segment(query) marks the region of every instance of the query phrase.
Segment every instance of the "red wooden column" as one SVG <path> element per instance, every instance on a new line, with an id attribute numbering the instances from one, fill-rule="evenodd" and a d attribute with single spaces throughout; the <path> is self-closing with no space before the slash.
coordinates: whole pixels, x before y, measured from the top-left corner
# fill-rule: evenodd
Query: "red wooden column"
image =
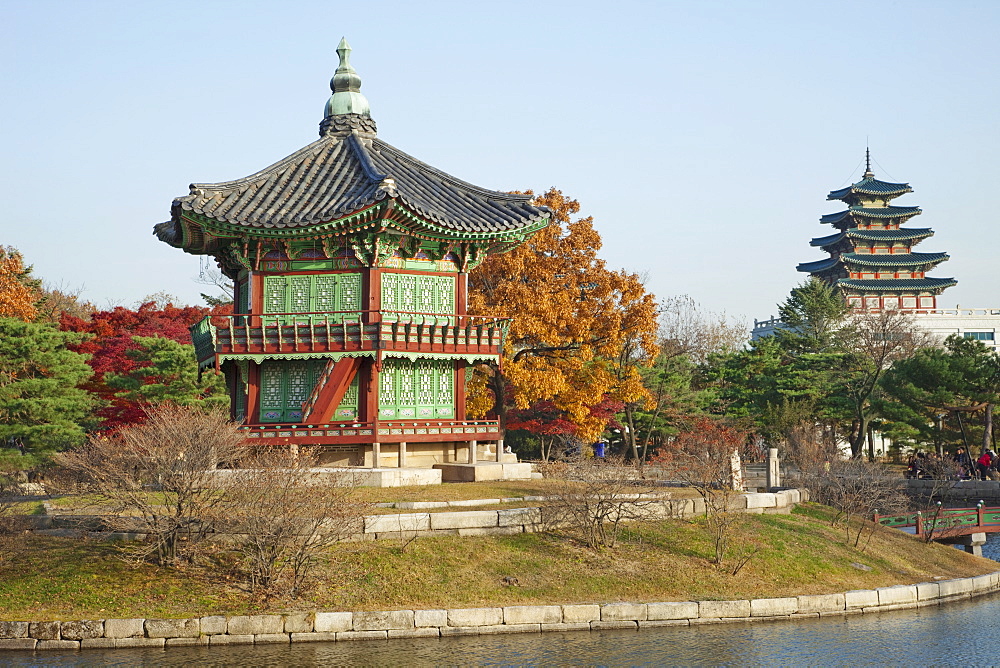
<path id="1" fill-rule="evenodd" d="M 250 289 L 249 314 L 260 315 L 264 313 L 264 298 L 263 294 L 264 282 L 264 278 L 261 272 L 250 272 L 247 284 Z M 259 317 L 256 324 L 260 323 Z M 255 324 L 251 319 L 251 325 Z"/>
<path id="2" fill-rule="evenodd" d="M 368 322 L 374 323 L 381 322 L 381 269 L 374 267 L 367 269 L 364 273 L 363 289 L 365 298 L 362 300 L 363 308 L 369 311 L 368 318 Z"/>
<path id="3" fill-rule="evenodd" d="M 466 417 L 466 371 L 467 363 L 463 361 L 455 361 L 455 386 L 454 390 L 455 402 L 455 419 L 464 421 Z M 456 315 L 463 316 L 467 315 L 468 278 L 468 272 L 459 272 L 456 277 Z M 458 328 L 463 326 L 461 317 L 455 323 Z M 456 350 L 457 348 L 457 329 L 456 331 Z M 465 348 L 468 349 L 468 341 Z"/>
<path id="4" fill-rule="evenodd" d="M 378 371 L 376 367 L 376 358 L 369 358 L 358 371 L 359 377 L 359 418 L 364 421 L 375 423 L 378 419 L 378 398 L 379 384 Z M 370 267 L 363 271 L 363 288 L 364 296 L 361 302 L 362 308 L 368 311 L 361 320 L 373 324 L 381 328 L 382 317 L 381 308 L 381 270 L 376 267 Z M 381 340 L 381 330 L 377 338 Z M 376 355 L 380 354 L 376 348 Z"/>
<path id="5" fill-rule="evenodd" d="M 456 279 L 456 315 L 467 315 L 468 276 L 467 272 L 458 272 Z"/>
<path id="6" fill-rule="evenodd" d="M 260 423 L 259 411 L 260 405 L 260 365 L 253 361 L 248 362 L 248 378 L 245 422 L 250 423 Z"/>
<path id="7" fill-rule="evenodd" d="M 455 404 L 455 420 L 466 420 L 466 362 L 458 360 L 455 363 L 455 386 L 454 390 Z"/>

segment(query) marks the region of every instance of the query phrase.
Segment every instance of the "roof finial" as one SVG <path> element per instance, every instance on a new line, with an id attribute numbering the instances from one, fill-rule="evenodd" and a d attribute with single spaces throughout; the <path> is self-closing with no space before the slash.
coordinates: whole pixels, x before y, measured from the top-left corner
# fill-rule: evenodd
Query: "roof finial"
<path id="1" fill-rule="evenodd" d="M 345 38 L 342 38 L 337 48 L 340 63 L 330 84 L 333 93 L 326 105 L 325 117 L 347 114 L 358 114 L 366 117 L 370 116 L 370 109 L 367 99 L 360 93 L 361 79 L 349 62 L 351 48 Z"/>
<path id="2" fill-rule="evenodd" d="M 873 178 L 874 176 L 871 170 L 871 165 L 870 152 L 869 147 L 866 146 L 866 169 L 864 174 L 864 178 Z"/>

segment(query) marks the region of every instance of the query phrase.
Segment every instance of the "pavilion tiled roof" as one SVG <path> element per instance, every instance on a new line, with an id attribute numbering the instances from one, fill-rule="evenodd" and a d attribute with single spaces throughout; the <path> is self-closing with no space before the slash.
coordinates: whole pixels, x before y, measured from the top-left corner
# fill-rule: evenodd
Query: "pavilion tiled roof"
<path id="1" fill-rule="evenodd" d="M 950 257 L 947 253 L 912 253 L 890 254 L 871 254 L 845 253 L 840 256 L 845 263 L 867 266 L 888 267 L 899 266 L 899 267 L 919 265 L 935 265 L 946 260 Z"/>
<path id="2" fill-rule="evenodd" d="M 865 291 L 908 291 L 931 290 L 938 291 L 956 285 L 957 281 L 952 278 L 894 279 L 852 279 L 842 278 L 837 281 L 837 285 L 843 288 Z"/>
<path id="3" fill-rule="evenodd" d="M 174 199 L 175 217 L 182 212 L 190 211 L 230 224 L 251 229 L 300 228 L 345 217 L 390 196 L 422 217 L 454 232 L 508 232 L 529 226 L 548 217 L 548 209 L 530 205 L 530 196 L 492 191 L 467 183 L 416 159 L 373 136 L 331 133 L 259 172 L 238 180 L 212 184 L 192 184 L 190 194 Z"/>
<path id="4" fill-rule="evenodd" d="M 363 215 L 394 217 L 425 227 L 439 237 L 463 240 L 518 237 L 545 226 L 550 215 L 548 208 L 531 205 L 531 196 L 489 190 L 458 179 L 415 158 L 379 139 L 367 100 L 360 92 L 361 79 L 349 62 L 350 47 L 343 39 L 337 49 L 341 62 L 331 83 L 332 95 L 327 103 L 318 140 L 264 169 L 244 178 L 225 182 L 191 184 L 189 194 L 173 200 L 171 220 L 155 226 L 154 233 L 163 241 L 175 245 L 188 242 L 182 228 L 181 217 L 196 218 L 202 235 L 207 224 L 219 223 L 218 237 L 230 238 L 245 233 L 286 237 L 322 224 L 326 234 L 357 223 L 353 215 L 382 202 L 394 204 Z"/>
<path id="5" fill-rule="evenodd" d="M 920 214 L 922 210 L 918 207 L 898 207 L 894 206 L 880 207 L 867 207 L 853 206 L 846 210 L 836 213 L 824 215 L 820 218 L 820 222 L 825 223 L 838 223 L 852 215 L 867 218 L 908 218 Z"/>
<path id="6" fill-rule="evenodd" d="M 909 229 L 875 230 L 867 230 L 853 229 L 827 236 L 816 238 L 810 241 L 810 245 L 814 247 L 825 247 L 834 245 L 845 238 L 850 238 L 871 241 L 902 241 L 922 239 L 933 236 L 934 232 L 929 228 L 911 228 Z"/>
<path id="7" fill-rule="evenodd" d="M 841 200 L 854 195 L 861 195 L 884 196 L 889 195 L 896 196 L 912 192 L 912 188 L 907 183 L 892 183 L 882 181 L 866 174 L 865 178 L 843 189 L 832 191 L 828 194 L 827 200 Z"/>

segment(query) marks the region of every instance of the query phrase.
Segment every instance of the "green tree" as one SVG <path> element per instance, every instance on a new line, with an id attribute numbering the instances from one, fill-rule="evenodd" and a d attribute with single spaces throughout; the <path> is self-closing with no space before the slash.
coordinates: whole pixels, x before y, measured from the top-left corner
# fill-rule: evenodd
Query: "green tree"
<path id="1" fill-rule="evenodd" d="M 889 399 L 883 403 L 882 410 L 910 428 L 909 436 L 928 444 L 942 439 L 942 420 L 948 418 L 958 424 L 963 445 L 970 447 L 971 417 L 981 418 L 981 449 L 991 448 L 993 438 L 993 410 L 1000 397 L 1000 357 L 978 341 L 953 335 L 946 339 L 944 348 L 925 348 L 911 357 L 897 362 L 881 382 Z"/>
<path id="2" fill-rule="evenodd" d="M 851 421 L 850 403 L 843 391 L 850 356 L 840 336 L 847 318 L 848 309 L 839 293 L 822 281 L 811 279 L 794 289 L 779 309 L 783 325 L 774 335 L 753 342 L 748 350 L 710 357 L 708 373 L 717 381 L 721 410 L 728 416 L 752 421 L 758 434 L 784 449 L 793 433 L 823 425 L 825 430 L 834 435 Z M 797 453 L 785 452 L 795 459 Z"/>
<path id="3" fill-rule="evenodd" d="M 713 388 L 704 386 L 700 381 L 701 374 L 697 365 L 685 354 L 672 355 L 664 350 L 657 358 L 652 367 L 642 370 L 644 383 L 652 398 L 645 406 L 638 406 L 627 423 L 630 429 L 634 430 L 639 448 L 639 457 L 644 460 L 648 452 L 654 451 L 664 445 L 666 441 L 677 433 L 681 425 L 693 416 L 703 414 L 714 398 Z"/>
<path id="4" fill-rule="evenodd" d="M 94 397 L 79 386 L 93 374 L 85 356 L 67 349 L 67 345 L 79 344 L 87 335 L 60 331 L 50 324 L 30 323 L 11 318 L 0 318 L 0 441 L 20 443 L 31 453 L 42 456 L 83 442 L 96 404 Z"/>
<path id="5" fill-rule="evenodd" d="M 837 347 L 837 336 L 849 312 L 849 308 L 840 293 L 828 284 L 816 278 L 812 278 L 792 290 L 789 296 L 777 309 L 784 327 L 775 334 L 786 349 L 793 351 L 800 348 L 803 352 L 817 352 L 828 351 Z"/>
<path id="6" fill-rule="evenodd" d="M 851 440 L 852 457 L 860 457 L 866 437 L 869 444 L 869 458 L 874 461 L 873 422 L 878 416 L 878 399 L 882 391 L 881 380 L 894 363 L 910 357 L 930 342 L 927 336 L 917 329 L 908 315 L 900 311 L 887 309 L 875 312 L 852 313 L 838 333 L 840 346 L 844 353 L 836 389 L 837 400 L 842 401 L 852 417 Z"/>
<path id="7" fill-rule="evenodd" d="M 223 376 L 213 373 L 199 374 L 192 344 L 179 343 L 168 337 L 132 337 L 138 347 L 125 353 L 137 366 L 124 374 L 109 374 L 104 377 L 107 385 L 118 390 L 117 396 L 145 404 L 155 404 L 168 402 L 181 406 L 199 405 L 207 409 L 215 407 L 228 407 L 229 400 Z"/>
<path id="8" fill-rule="evenodd" d="M 787 442 L 793 432 L 815 431 L 816 425 L 824 425 L 827 433 L 834 431 L 847 437 L 854 457 L 861 457 L 866 439 L 869 443 L 869 456 L 875 458 L 871 435 L 878 412 L 881 379 L 895 361 L 909 357 L 927 342 L 908 316 L 897 310 L 883 310 L 876 312 L 852 312 L 836 289 L 814 277 L 793 290 L 779 309 L 783 325 L 773 336 L 754 343 L 750 350 L 725 359 L 718 371 L 727 384 L 723 394 L 733 415 L 754 418 L 761 434 L 767 438 Z"/>

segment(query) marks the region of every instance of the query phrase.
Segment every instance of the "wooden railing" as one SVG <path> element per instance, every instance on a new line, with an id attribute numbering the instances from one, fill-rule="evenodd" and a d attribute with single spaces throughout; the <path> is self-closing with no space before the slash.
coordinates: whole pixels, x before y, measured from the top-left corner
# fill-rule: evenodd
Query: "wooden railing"
<path id="1" fill-rule="evenodd" d="M 381 349 L 434 352 L 499 354 L 510 319 L 485 316 L 388 311 L 344 311 L 336 312 L 217 315 L 209 316 L 190 328 L 199 360 L 203 364 L 222 354 L 247 354 L 368 351 Z"/>
<path id="2" fill-rule="evenodd" d="M 243 425 L 240 429 L 246 432 L 247 438 L 257 440 L 262 443 L 283 444 L 287 443 L 306 444 L 353 444 L 413 442 L 428 441 L 449 441 L 490 440 L 499 438 L 499 420 L 379 420 L 374 422 L 344 421 L 316 425 L 276 424 Z"/>
<path id="3" fill-rule="evenodd" d="M 947 509 L 943 508 L 926 513 L 920 511 L 899 515 L 886 516 L 875 514 L 874 521 L 880 525 L 896 528 L 914 528 L 917 536 L 923 536 L 929 532 L 934 536 L 946 537 L 983 532 L 1000 532 L 1000 507 L 987 508 L 981 503 L 974 508 Z"/>

